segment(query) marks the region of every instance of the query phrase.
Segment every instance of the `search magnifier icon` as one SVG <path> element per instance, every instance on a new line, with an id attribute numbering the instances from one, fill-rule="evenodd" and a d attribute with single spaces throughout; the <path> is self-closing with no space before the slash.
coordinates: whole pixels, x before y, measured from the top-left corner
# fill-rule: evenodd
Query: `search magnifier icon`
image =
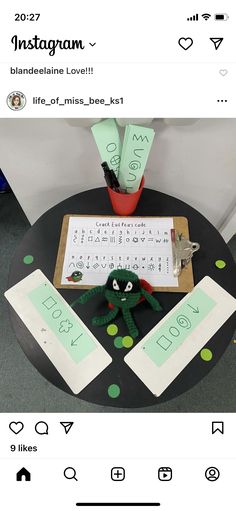
<path id="1" fill-rule="evenodd" d="M 75 479 L 77 482 L 78 480 L 76 476 L 76 470 L 72 467 L 67 467 L 66 469 L 65 467 L 64 473 L 64 477 L 69 480 L 71 479 Z"/>

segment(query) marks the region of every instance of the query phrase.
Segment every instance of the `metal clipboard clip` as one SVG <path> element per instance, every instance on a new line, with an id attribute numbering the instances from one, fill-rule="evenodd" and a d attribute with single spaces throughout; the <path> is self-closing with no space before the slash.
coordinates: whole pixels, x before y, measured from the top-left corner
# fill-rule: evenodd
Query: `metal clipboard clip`
<path id="1" fill-rule="evenodd" d="M 192 258 L 194 253 L 200 249 L 200 244 L 196 242 L 192 242 L 184 238 L 183 235 L 177 232 L 176 229 L 171 229 L 171 236 L 173 256 L 173 272 L 175 277 L 179 276 L 183 268 L 190 262 Z"/>

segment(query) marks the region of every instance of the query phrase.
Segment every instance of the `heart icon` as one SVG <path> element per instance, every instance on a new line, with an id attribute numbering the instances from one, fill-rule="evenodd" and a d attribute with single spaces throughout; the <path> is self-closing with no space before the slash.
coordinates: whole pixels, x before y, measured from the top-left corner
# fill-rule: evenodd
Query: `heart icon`
<path id="1" fill-rule="evenodd" d="M 226 69 L 222 69 L 218 72 L 222 75 L 220 76 L 226 76 L 228 72 L 228 70 Z"/>
<path id="2" fill-rule="evenodd" d="M 10 430 L 14 433 L 16 434 L 20 433 L 23 429 L 24 428 L 24 424 L 23 423 L 19 421 L 20 422 L 11 422 L 9 425 Z"/>
<path id="3" fill-rule="evenodd" d="M 189 37 L 187 38 L 186 38 L 183 37 L 178 40 L 178 44 L 185 50 L 188 50 L 193 44 L 193 39 Z"/>

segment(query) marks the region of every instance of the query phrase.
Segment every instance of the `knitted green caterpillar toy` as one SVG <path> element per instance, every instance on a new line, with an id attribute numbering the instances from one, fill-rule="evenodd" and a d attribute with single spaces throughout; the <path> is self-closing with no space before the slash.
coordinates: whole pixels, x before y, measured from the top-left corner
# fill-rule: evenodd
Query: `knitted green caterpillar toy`
<path id="1" fill-rule="evenodd" d="M 99 293 L 104 295 L 108 302 L 110 310 L 106 315 L 93 318 L 92 323 L 97 326 L 101 326 L 105 325 L 114 319 L 117 315 L 120 309 L 130 334 L 133 338 L 137 337 L 139 332 L 134 322 L 130 309 L 136 306 L 142 300 L 146 299 L 154 311 L 161 311 L 162 308 L 157 300 L 151 295 L 152 287 L 144 280 L 140 280 L 136 274 L 130 271 L 123 269 L 119 270 L 113 270 L 108 277 L 106 284 L 102 286 L 98 286 L 88 290 L 79 298 L 71 304 L 72 308 L 76 303 L 84 304 L 92 297 Z"/>

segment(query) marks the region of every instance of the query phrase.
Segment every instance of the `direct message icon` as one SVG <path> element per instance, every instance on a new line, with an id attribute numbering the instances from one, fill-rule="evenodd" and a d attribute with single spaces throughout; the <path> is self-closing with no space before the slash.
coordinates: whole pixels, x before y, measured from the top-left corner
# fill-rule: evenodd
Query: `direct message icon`
<path id="1" fill-rule="evenodd" d="M 63 427 L 65 431 L 65 434 L 68 434 L 74 423 L 75 422 L 60 422 L 60 423 Z"/>
<path id="2" fill-rule="evenodd" d="M 209 39 L 213 42 L 215 49 L 216 50 L 218 50 L 219 47 L 222 43 L 224 38 L 221 37 L 215 38 L 214 37 Z"/>
<path id="3" fill-rule="evenodd" d="M 215 434 L 217 432 L 223 434 L 224 434 L 224 422 L 222 421 L 213 421 L 212 424 L 212 434 Z"/>

